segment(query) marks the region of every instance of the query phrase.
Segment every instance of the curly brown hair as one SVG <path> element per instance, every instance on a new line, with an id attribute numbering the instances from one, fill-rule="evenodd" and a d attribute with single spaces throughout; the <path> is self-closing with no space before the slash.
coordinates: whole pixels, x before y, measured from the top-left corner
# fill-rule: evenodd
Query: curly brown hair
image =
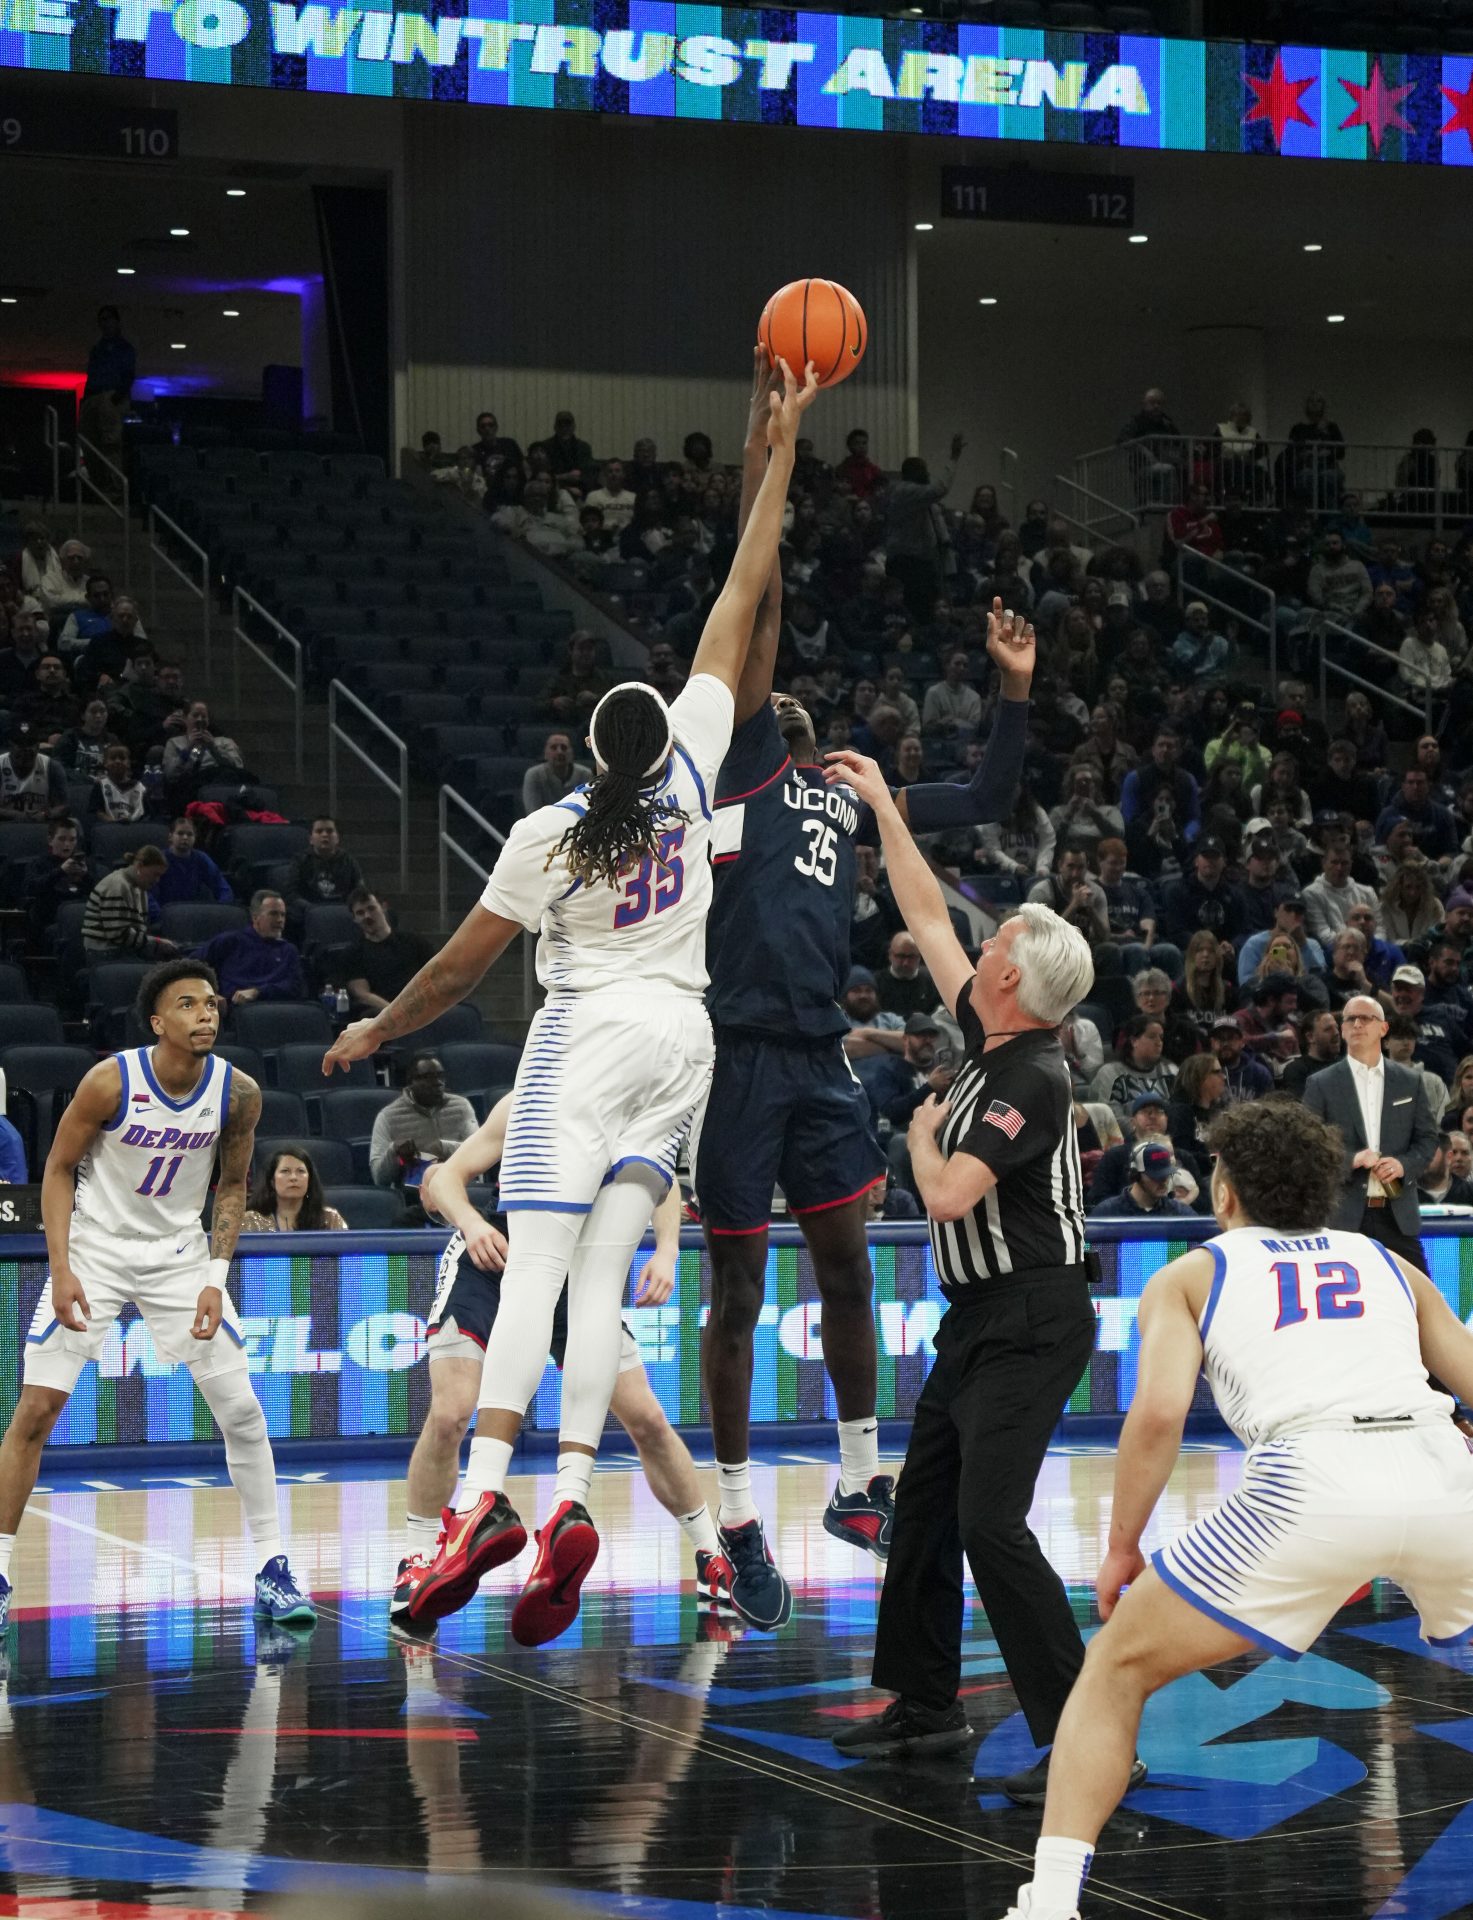
<path id="1" fill-rule="evenodd" d="M 1343 1179 L 1341 1135 L 1292 1098 L 1272 1095 L 1265 1100 L 1235 1105 L 1212 1125 L 1207 1144 L 1249 1218 L 1259 1226 L 1285 1232 L 1300 1233 L 1321 1229 L 1328 1223 Z"/>

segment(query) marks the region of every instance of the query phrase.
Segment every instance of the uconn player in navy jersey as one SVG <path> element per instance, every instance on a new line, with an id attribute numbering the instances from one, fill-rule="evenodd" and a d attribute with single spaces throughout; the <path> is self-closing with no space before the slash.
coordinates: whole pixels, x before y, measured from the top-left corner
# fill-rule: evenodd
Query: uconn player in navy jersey
<path id="1" fill-rule="evenodd" d="M 733 1567 L 732 1602 L 750 1626 L 776 1629 L 790 1616 L 791 1592 L 770 1557 L 752 1495 L 748 1454 L 754 1331 L 763 1300 L 772 1193 L 779 1184 L 809 1246 L 822 1303 L 822 1346 L 837 1408 L 841 1476 L 823 1519 L 827 1531 L 884 1559 L 889 1551 L 893 1482 L 879 1472 L 876 1409 L 876 1351 L 865 1195 L 887 1173 L 868 1108 L 843 1046 L 849 1024 L 838 1003 L 850 967 L 849 938 L 856 877 L 855 842 L 871 816 L 850 788 L 826 785 L 810 717 L 796 699 L 771 693 L 781 613 L 781 578 L 774 567 L 737 694 L 733 737 L 716 786 L 713 856 L 717 890 L 708 923 L 709 1006 L 716 1040 L 714 1079 L 692 1152 L 695 1186 L 712 1262 L 712 1307 L 703 1342 L 703 1366 L 718 1465 L 722 1546 Z M 1011 803 L 1021 769 L 1034 653 L 1033 629 L 1017 625 L 998 602 L 989 624 L 988 650 L 1001 671 L 1003 700 L 986 755 L 970 786 L 911 787 L 897 802 L 917 831 L 1000 818 Z M 743 511 L 761 474 L 766 373 L 760 359 L 743 476 Z"/>
<path id="2" fill-rule="evenodd" d="M 153 1045 L 104 1059 L 86 1075 L 59 1123 L 43 1175 L 41 1200 L 51 1275 L 26 1340 L 22 1393 L 0 1450 L 0 1619 L 9 1608 L 9 1557 L 46 1441 L 85 1366 L 98 1358 L 109 1331 L 126 1305 L 137 1305 L 161 1360 L 187 1365 L 224 1438 L 228 1471 L 242 1501 L 256 1560 L 256 1606 L 278 1623 L 311 1623 L 316 1614 L 292 1576 L 282 1545 L 273 1457 L 264 1414 L 251 1386 L 240 1323 L 225 1286 L 245 1207 L 246 1184 L 261 1100 L 256 1083 L 213 1055 L 221 1013 L 213 970 L 197 961 L 176 958 L 145 975 L 136 1005 L 140 1025 L 155 1036 Z M 211 1235 L 207 1241 L 200 1218 L 219 1152 Z"/>
<path id="3" fill-rule="evenodd" d="M 517 823 L 477 905 L 445 947 L 384 1011 L 347 1029 L 323 1065 L 368 1056 L 385 1040 L 417 1029 L 467 993 L 522 928 L 539 933 L 537 966 L 548 999 L 533 1021 L 518 1073 L 501 1177 L 501 1199 L 509 1221 L 509 1255 L 483 1372 L 477 1426 L 464 1487 L 439 1553 L 416 1595 L 416 1619 L 437 1618 L 466 1604 L 484 1573 L 519 1552 L 526 1535 L 503 1490 L 517 1434 L 546 1362 L 556 1301 L 568 1281 L 568 1328 L 555 1502 L 512 1624 L 522 1644 L 542 1644 L 570 1624 L 599 1543 L 584 1502 L 619 1369 L 622 1291 L 653 1204 L 671 1184 L 677 1146 L 710 1082 L 712 1040 L 706 1006 L 705 920 L 711 897 L 711 791 L 731 737 L 733 700 L 777 550 L 800 420 L 818 390 L 811 366 L 803 390 L 784 366 L 784 391 L 765 396 L 767 466 L 727 580 L 710 613 L 685 687 L 668 708 L 653 688 L 635 682 L 611 690 L 593 711 L 588 735 L 597 773 L 586 789 Z"/>

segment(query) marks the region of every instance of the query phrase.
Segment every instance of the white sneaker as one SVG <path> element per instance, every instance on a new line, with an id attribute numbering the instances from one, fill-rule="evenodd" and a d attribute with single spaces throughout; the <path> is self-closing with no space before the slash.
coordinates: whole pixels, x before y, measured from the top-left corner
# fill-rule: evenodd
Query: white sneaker
<path id="1" fill-rule="evenodd" d="M 1044 1920 L 1040 1909 L 1035 1908 L 1032 1902 L 1032 1883 L 1020 1888 L 1017 1898 L 1017 1905 L 1009 1909 L 1003 1920 Z M 1080 1911 L 1076 1909 L 1068 1920 L 1081 1920 Z"/>

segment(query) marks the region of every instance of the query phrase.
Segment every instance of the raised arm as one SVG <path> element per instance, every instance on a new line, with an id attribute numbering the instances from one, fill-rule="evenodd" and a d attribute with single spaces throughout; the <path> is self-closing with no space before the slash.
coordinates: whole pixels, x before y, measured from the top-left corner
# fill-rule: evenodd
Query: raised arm
<path id="1" fill-rule="evenodd" d="M 937 879 L 898 811 L 876 763 L 850 750 L 830 754 L 824 776 L 830 784 L 845 782 L 873 809 L 881 834 L 892 892 L 944 1005 L 951 1009 L 974 969 L 953 929 Z"/>
<path id="2" fill-rule="evenodd" d="M 768 463 L 724 586 L 710 612 L 691 669 L 692 675 L 707 673 L 721 680 L 735 695 L 745 663 L 759 604 L 767 589 L 779 548 L 786 495 L 794 463 L 794 449 L 804 411 L 818 394 L 817 377 L 812 365 L 808 366 L 805 385 L 800 389 L 786 363 L 782 363 L 784 393 L 770 395 L 767 427 Z"/>
<path id="3" fill-rule="evenodd" d="M 91 1149 L 101 1128 L 117 1116 L 122 1096 L 122 1072 L 115 1057 L 100 1062 L 87 1073 L 61 1117 L 43 1170 L 41 1207 L 51 1276 L 53 1311 L 62 1327 L 84 1332 L 91 1310 L 69 1260 L 70 1227 L 74 1203 L 76 1170 Z"/>
<path id="4" fill-rule="evenodd" d="M 743 725 L 770 699 L 782 620 L 782 583 L 780 563 L 776 555 L 756 615 L 752 636 L 735 697 L 734 726 Z M 782 391 L 781 377 L 769 365 L 764 349 L 754 348 L 753 386 L 743 453 L 741 493 L 738 520 L 738 540 L 745 532 L 768 465 L 767 427 L 771 395 Z"/>
<path id="5" fill-rule="evenodd" d="M 260 1090 L 254 1080 L 237 1069 L 232 1075 L 229 1112 L 222 1129 L 219 1146 L 219 1169 L 216 1183 L 211 1228 L 209 1278 L 199 1297 L 191 1333 L 197 1340 L 206 1341 L 214 1337 L 221 1322 L 225 1289 L 246 1205 L 248 1176 L 262 1103 Z"/>
<path id="6" fill-rule="evenodd" d="M 1022 773 L 1027 737 L 1031 684 L 1036 662 L 1036 638 L 1030 622 L 1006 609 L 997 597 L 988 616 L 987 650 L 1001 674 L 1001 695 L 981 762 L 967 783 L 918 783 L 896 795 L 897 811 L 914 832 L 931 832 L 995 822 L 1006 817 L 1015 799 Z"/>
<path id="7" fill-rule="evenodd" d="M 351 1023 L 324 1056 L 323 1073 L 329 1076 L 340 1065 L 345 1071 L 353 1061 L 370 1057 L 387 1041 L 421 1029 L 468 995 L 521 929 L 519 923 L 491 912 L 479 904 L 473 906 L 448 942 L 415 975 L 395 999 L 374 1016 Z"/>

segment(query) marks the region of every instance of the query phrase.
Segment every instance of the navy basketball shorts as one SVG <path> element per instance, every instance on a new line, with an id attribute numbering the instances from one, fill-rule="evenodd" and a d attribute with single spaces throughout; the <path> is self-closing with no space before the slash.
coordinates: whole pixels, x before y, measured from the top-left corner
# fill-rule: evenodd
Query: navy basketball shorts
<path id="1" fill-rule="evenodd" d="M 457 1232 L 448 1244 L 440 1263 L 437 1290 L 428 1321 L 426 1347 L 430 1362 L 452 1358 L 481 1361 L 500 1306 L 501 1273 L 480 1270 L 465 1250 L 464 1237 Z M 550 1344 L 551 1358 L 560 1371 L 564 1363 L 567 1340 L 567 1284 L 565 1280 L 555 1307 Z M 637 1343 L 627 1325 L 623 1325 L 619 1370 L 621 1374 L 641 1364 Z"/>
<path id="2" fill-rule="evenodd" d="M 774 1187 L 781 1186 L 792 1215 L 814 1214 L 856 1199 L 886 1177 L 887 1167 L 872 1126 L 868 1097 L 852 1070 L 838 1035 L 815 1042 L 788 1042 L 717 1028 L 714 1077 L 704 1112 L 697 1117 L 690 1153 L 696 1196 L 704 1225 L 712 1233 L 741 1234 L 764 1230 L 770 1219 Z"/>

